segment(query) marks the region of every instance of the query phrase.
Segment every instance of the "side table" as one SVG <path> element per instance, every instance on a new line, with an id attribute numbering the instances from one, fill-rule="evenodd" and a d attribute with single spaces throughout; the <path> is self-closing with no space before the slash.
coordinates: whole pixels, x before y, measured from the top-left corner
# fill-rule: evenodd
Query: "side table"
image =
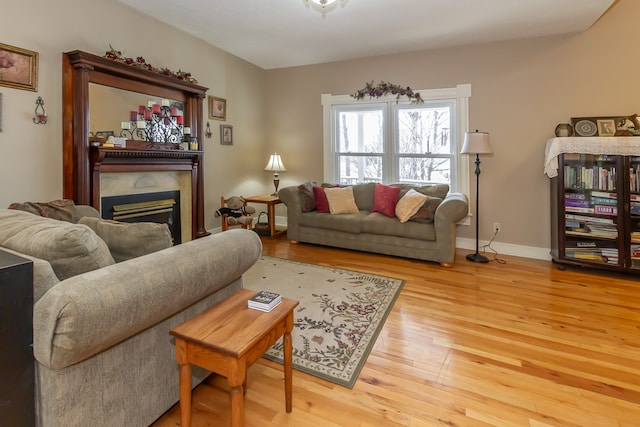
<path id="1" fill-rule="evenodd" d="M 265 195 L 260 195 L 248 197 L 242 197 L 247 203 L 266 204 L 268 208 L 267 211 L 270 228 L 270 236 L 272 239 L 278 234 L 285 232 L 286 230 L 277 231 L 275 227 L 275 205 L 282 203 L 280 200 L 278 195 L 274 195 L 264 194 Z"/>
<path id="2" fill-rule="evenodd" d="M 292 345 L 291 332 L 293 328 L 293 309 L 298 305 L 298 301 L 284 298 L 282 302 L 270 312 L 264 312 L 248 308 L 248 299 L 257 292 L 246 289 L 241 289 L 226 299 L 175 328 L 169 332 L 176 338 L 176 358 L 180 366 L 180 395 L 181 427 L 191 427 L 191 363 L 226 377 L 230 385 L 231 427 L 243 427 L 243 403 L 248 368 L 258 359 L 283 335 L 284 341 L 284 352 L 285 406 L 287 413 L 292 411 Z"/>

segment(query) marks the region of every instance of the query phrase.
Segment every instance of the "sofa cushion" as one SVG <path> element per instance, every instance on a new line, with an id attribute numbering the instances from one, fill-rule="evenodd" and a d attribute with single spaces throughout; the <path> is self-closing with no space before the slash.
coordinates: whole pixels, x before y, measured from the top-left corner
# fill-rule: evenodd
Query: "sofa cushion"
<path id="1" fill-rule="evenodd" d="M 91 228 L 107 245 L 111 254 L 116 262 L 122 261 L 158 251 L 173 246 L 171 233 L 167 224 L 148 222 L 129 223 L 90 217 L 84 217 L 79 220 L 79 224 L 84 224 Z"/>
<path id="2" fill-rule="evenodd" d="M 365 183 L 361 184 L 353 185 L 353 191 L 355 200 L 359 210 L 362 211 L 371 211 L 373 204 L 374 195 L 376 186 L 376 183 Z"/>
<path id="3" fill-rule="evenodd" d="M 329 204 L 325 192 L 325 188 L 321 187 L 312 187 L 313 192 L 315 201 L 315 208 L 317 212 L 322 213 L 328 213 L 330 212 L 329 208 Z"/>
<path id="4" fill-rule="evenodd" d="M 396 186 L 390 186 L 377 183 L 375 187 L 373 205 L 370 211 L 373 212 L 379 212 L 390 217 L 395 217 L 395 209 L 398 201 L 398 197 L 401 189 Z"/>
<path id="5" fill-rule="evenodd" d="M 104 267 L 115 263 L 106 244 L 89 227 L 79 224 L 73 224 L 39 216 L 19 210 L 0 209 L 0 245 L 28 255 L 48 261 L 53 269 L 58 279 L 62 280 L 89 271 Z"/>
<path id="6" fill-rule="evenodd" d="M 427 196 L 426 201 L 410 219 L 410 221 L 425 223 L 429 223 L 433 222 L 435 214 L 436 208 L 442 203 L 442 199 L 438 197 Z"/>
<path id="7" fill-rule="evenodd" d="M 434 224 L 423 224 L 415 222 L 410 222 L 402 223 L 396 218 L 391 218 L 379 213 L 370 213 L 367 217 L 362 220 L 361 231 L 363 233 L 401 237 L 412 239 L 416 239 L 432 241 L 436 240 L 435 229 Z"/>
<path id="8" fill-rule="evenodd" d="M 362 221 L 369 213 L 360 211 L 356 214 L 331 215 L 326 213 L 319 213 L 315 211 L 301 214 L 298 221 L 299 225 L 303 226 L 347 232 L 356 234 L 361 232 Z"/>
<path id="9" fill-rule="evenodd" d="M 300 199 L 302 212 L 310 212 L 316 208 L 315 196 L 312 188 L 317 186 L 317 182 L 307 182 L 298 186 L 300 194 Z"/>
<path id="10" fill-rule="evenodd" d="M 400 199 L 407 193 L 409 189 L 412 189 L 428 196 L 437 197 L 444 199 L 447 195 L 449 191 L 449 184 L 439 184 L 422 186 L 418 186 L 406 184 L 395 184 L 393 185 L 402 188 L 399 197 Z"/>
<path id="11" fill-rule="evenodd" d="M 395 213 L 401 223 L 405 223 L 413 216 L 414 216 L 425 202 L 429 196 L 427 196 L 414 190 L 415 189 L 410 189 L 398 202 L 395 209 Z"/>
<path id="12" fill-rule="evenodd" d="M 324 190 L 329 204 L 330 213 L 334 215 L 341 214 L 354 214 L 359 212 L 358 206 L 356 204 L 353 193 L 353 187 L 344 187 L 342 188 L 328 188 Z"/>

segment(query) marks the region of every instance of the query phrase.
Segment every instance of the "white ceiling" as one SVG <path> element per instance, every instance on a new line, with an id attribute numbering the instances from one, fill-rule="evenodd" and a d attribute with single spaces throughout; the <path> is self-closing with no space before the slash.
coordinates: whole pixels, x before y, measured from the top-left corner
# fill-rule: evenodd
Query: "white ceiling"
<path id="1" fill-rule="evenodd" d="M 488 42 L 586 31 L 607 10 L 614 0 L 348 0 L 343 7 L 338 7 L 323 15 L 315 9 L 306 6 L 304 0 L 118 0 L 134 9 L 180 29 L 232 54 L 265 69 L 270 69 L 313 64 L 396 53 L 401 53 Z"/>

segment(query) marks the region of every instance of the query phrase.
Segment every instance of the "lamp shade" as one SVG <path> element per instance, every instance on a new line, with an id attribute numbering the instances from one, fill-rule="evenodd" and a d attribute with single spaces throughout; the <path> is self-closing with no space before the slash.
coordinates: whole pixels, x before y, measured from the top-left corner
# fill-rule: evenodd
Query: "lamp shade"
<path id="1" fill-rule="evenodd" d="M 285 168 L 280 156 L 276 153 L 272 154 L 271 154 L 268 162 L 265 168 L 266 171 L 273 171 L 277 172 L 282 171 L 286 171 L 286 168 Z"/>
<path id="2" fill-rule="evenodd" d="M 463 146 L 460 154 L 493 154 L 492 148 L 490 142 L 489 134 L 486 132 L 480 132 L 476 130 L 475 132 L 466 132 L 465 134 Z"/>

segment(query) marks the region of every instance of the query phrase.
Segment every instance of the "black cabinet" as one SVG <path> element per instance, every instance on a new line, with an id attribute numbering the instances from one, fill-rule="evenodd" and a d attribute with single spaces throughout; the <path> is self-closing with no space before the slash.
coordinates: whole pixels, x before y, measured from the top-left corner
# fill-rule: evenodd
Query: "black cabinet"
<path id="1" fill-rule="evenodd" d="M 32 261 L 4 251 L 0 249 L 0 424 L 14 427 L 35 426 L 34 388 L 35 384 L 34 362 L 32 346 L 33 338 L 33 265 Z"/>

